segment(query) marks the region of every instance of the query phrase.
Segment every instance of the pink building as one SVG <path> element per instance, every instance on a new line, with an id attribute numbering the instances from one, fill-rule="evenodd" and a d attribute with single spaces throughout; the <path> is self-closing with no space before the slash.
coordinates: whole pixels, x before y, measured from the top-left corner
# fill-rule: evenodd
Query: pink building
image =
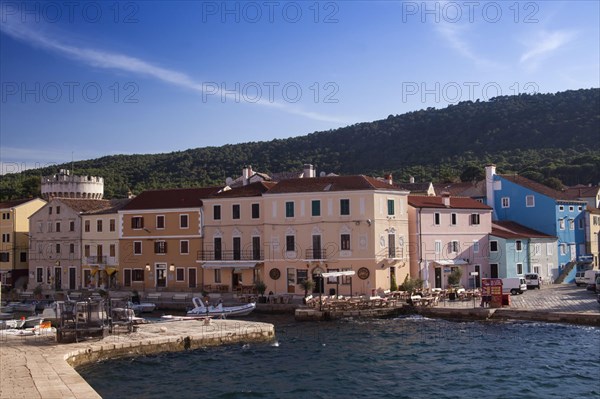
<path id="1" fill-rule="evenodd" d="M 465 287 L 480 286 L 480 278 L 489 277 L 488 234 L 492 231 L 491 218 L 492 208 L 470 198 L 462 197 L 451 197 L 447 194 L 440 196 L 408 196 L 410 258 L 410 273 L 413 278 L 420 278 L 424 280 L 426 287 L 439 288 L 447 288 L 447 275 L 455 268 L 463 268 L 461 284 Z M 472 276 L 471 272 L 478 272 L 477 276 Z"/>

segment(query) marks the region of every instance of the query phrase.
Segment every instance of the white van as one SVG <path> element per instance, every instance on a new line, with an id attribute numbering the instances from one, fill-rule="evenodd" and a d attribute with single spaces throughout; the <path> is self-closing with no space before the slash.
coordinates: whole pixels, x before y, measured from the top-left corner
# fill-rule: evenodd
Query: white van
<path id="1" fill-rule="evenodd" d="M 586 270 L 584 276 L 582 283 L 586 286 L 588 290 L 594 291 L 595 290 L 596 282 L 596 277 L 600 275 L 600 271 L 596 270 Z"/>
<path id="2" fill-rule="evenodd" d="M 576 274 L 575 278 L 575 282 L 577 286 L 586 285 L 585 280 L 585 271 L 577 271 Z"/>
<path id="3" fill-rule="evenodd" d="M 521 294 L 527 290 L 527 285 L 525 279 L 522 277 L 515 277 L 511 278 L 502 278 L 503 288 L 503 293 L 511 293 L 512 295 Z"/>

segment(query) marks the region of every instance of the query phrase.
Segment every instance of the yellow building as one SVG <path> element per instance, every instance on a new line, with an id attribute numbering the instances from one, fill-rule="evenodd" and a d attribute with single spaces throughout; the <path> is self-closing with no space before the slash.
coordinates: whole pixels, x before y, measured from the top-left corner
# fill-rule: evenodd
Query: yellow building
<path id="1" fill-rule="evenodd" d="M 29 266 L 28 254 L 29 244 L 29 217 L 47 203 L 43 200 L 38 198 L 32 199 L 24 199 L 4 202 L 0 203 L 0 231 L 2 239 L 0 250 L 0 276 L 2 285 L 14 286 L 18 279 L 21 277 L 27 278 Z"/>
<path id="2" fill-rule="evenodd" d="M 201 282 L 201 274 L 196 260 L 202 245 L 202 199 L 217 191 L 215 188 L 193 188 L 191 189 L 172 189 L 147 191 L 134 198 L 122 209 L 118 212 L 119 252 L 118 280 L 122 289 L 144 291 L 195 291 Z"/>

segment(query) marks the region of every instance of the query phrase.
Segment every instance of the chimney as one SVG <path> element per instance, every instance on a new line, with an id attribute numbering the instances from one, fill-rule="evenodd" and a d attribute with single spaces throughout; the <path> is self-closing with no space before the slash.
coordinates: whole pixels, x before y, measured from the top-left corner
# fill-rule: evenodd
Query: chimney
<path id="1" fill-rule="evenodd" d="M 384 176 L 384 178 L 389 185 L 393 185 L 393 177 L 391 173 L 389 174 Z"/>
<path id="2" fill-rule="evenodd" d="M 249 180 L 253 173 L 252 171 L 252 167 L 253 166 L 249 165 L 245 167 L 244 166 L 242 173 L 243 180 L 243 184 L 244 186 L 248 184 L 249 182 Z"/>
<path id="3" fill-rule="evenodd" d="M 442 201 L 444 206 L 449 207 L 450 207 L 450 193 L 446 191 L 444 192 L 442 192 Z"/>
<path id="4" fill-rule="evenodd" d="M 311 164 L 304 164 L 303 167 L 303 178 L 311 178 L 316 177 L 316 172 L 313 165 Z"/>
<path id="5" fill-rule="evenodd" d="M 413 184 L 415 183 L 415 179 L 414 176 L 410 176 L 409 179 L 409 183 Z"/>
<path id="6" fill-rule="evenodd" d="M 486 197 L 486 204 L 493 209 L 492 216 L 493 220 L 496 220 L 495 213 L 494 187 L 494 177 L 496 174 L 496 166 L 492 164 L 485 166 L 485 179 Z"/>

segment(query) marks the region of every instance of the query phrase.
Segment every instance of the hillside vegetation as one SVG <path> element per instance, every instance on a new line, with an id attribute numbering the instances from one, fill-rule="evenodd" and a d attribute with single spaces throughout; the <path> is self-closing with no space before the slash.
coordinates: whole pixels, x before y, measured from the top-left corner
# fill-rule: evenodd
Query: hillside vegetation
<path id="1" fill-rule="evenodd" d="M 104 176 L 106 197 L 122 197 L 130 190 L 135 193 L 154 188 L 203 186 L 223 183 L 227 176 L 238 177 L 244 165 L 252 165 L 254 170 L 266 173 L 299 170 L 304 163 L 312 163 L 321 171 L 343 174 L 365 174 L 379 176 L 392 172 L 395 180 L 408 180 L 408 176 L 415 176 L 416 180 L 440 182 L 472 179 L 481 176 L 484 164 L 495 163 L 500 173 L 518 173 L 556 187 L 562 184 L 600 183 L 600 89 L 585 89 L 558 93 L 496 97 L 486 102 L 464 102 L 442 109 L 429 109 L 389 116 L 385 119 L 292 138 L 194 149 L 162 154 L 109 156 L 75 163 L 75 173 Z M 57 173 L 59 168 L 71 169 L 71 163 L 2 176 L 0 183 L 0 200 L 39 195 L 39 176 Z"/>

